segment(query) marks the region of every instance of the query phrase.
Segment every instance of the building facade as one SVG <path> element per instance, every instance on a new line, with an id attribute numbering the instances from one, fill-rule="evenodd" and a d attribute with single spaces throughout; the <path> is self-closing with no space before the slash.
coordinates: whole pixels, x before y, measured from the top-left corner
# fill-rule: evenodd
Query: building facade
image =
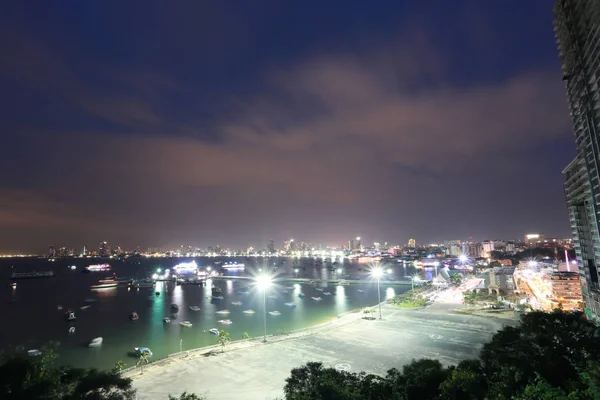
<path id="1" fill-rule="evenodd" d="M 600 221 L 599 207 L 600 203 L 600 92 L 598 87 L 600 79 L 600 0 L 556 0 L 554 7 L 554 27 L 562 68 L 563 76 L 576 143 L 577 158 L 571 162 L 563 172 L 565 176 L 565 191 L 577 257 L 581 263 L 580 276 L 581 288 L 586 314 L 595 319 L 600 318 L 600 290 L 597 267 L 600 261 L 600 237 L 598 229 Z"/>

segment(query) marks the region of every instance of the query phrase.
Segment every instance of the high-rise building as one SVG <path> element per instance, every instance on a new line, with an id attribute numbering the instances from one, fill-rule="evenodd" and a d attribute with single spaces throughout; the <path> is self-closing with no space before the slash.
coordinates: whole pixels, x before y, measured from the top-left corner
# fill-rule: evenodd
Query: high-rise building
<path id="1" fill-rule="evenodd" d="M 48 258 L 56 258 L 56 250 L 54 245 L 50 245 L 49 248 L 48 254 Z"/>
<path id="2" fill-rule="evenodd" d="M 413 238 L 409 239 L 408 243 L 408 247 L 410 248 L 414 248 L 416 247 L 416 243 L 415 239 L 411 239 Z"/>
<path id="3" fill-rule="evenodd" d="M 270 239 L 267 246 L 267 252 L 270 254 L 275 254 L 275 247 L 274 240 L 272 239 Z"/>
<path id="4" fill-rule="evenodd" d="M 577 257 L 581 260 L 580 279 L 585 311 L 590 318 L 600 318 L 600 290 L 598 270 L 600 259 L 600 236 L 598 228 L 600 224 L 600 111 L 598 105 L 600 94 L 600 2 L 596 0 L 556 0 L 554 6 L 554 28 L 563 72 L 563 76 L 576 143 L 577 157 L 564 169 L 565 181 L 565 192 Z"/>
<path id="5" fill-rule="evenodd" d="M 108 245 L 106 241 L 102 241 L 104 242 L 100 242 L 98 249 L 98 255 L 101 257 L 106 257 L 110 255 L 109 250 L 110 250 Z"/>
<path id="6" fill-rule="evenodd" d="M 88 254 L 88 250 L 87 245 L 84 245 L 82 251 L 81 255 L 83 256 L 87 256 Z"/>

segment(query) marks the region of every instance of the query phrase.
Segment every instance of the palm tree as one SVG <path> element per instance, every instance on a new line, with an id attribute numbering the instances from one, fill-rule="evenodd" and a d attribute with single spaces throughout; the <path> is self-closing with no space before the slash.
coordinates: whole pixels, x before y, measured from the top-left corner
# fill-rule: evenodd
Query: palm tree
<path id="1" fill-rule="evenodd" d="M 221 344 L 223 353 L 226 344 L 231 341 L 229 333 L 226 331 L 222 330 L 219 332 L 217 344 Z"/>
<path id="2" fill-rule="evenodd" d="M 136 364 L 136 366 L 140 366 L 141 368 L 141 372 L 143 375 L 143 365 L 149 363 L 148 359 L 149 353 L 147 350 L 141 350 L 139 353 L 139 358 Z"/>
<path id="3" fill-rule="evenodd" d="M 116 362 L 113 369 L 119 373 L 123 370 L 126 366 L 125 362 L 121 360 L 120 360 Z"/>

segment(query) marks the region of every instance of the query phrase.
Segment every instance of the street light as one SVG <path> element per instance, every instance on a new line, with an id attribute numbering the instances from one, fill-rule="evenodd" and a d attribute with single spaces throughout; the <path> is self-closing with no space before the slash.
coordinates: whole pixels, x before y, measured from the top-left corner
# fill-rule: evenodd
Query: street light
<path id="1" fill-rule="evenodd" d="M 264 337 L 263 342 L 267 343 L 266 336 L 267 332 L 266 317 L 267 312 L 266 309 L 266 290 L 270 287 L 272 282 L 270 277 L 266 275 L 262 274 L 256 278 L 256 284 L 259 289 L 263 291 L 263 295 L 264 327 Z"/>
<path id="2" fill-rule="evenodd" d="M 412 275 L 411 280 L 412 290 L 414 293 L 414 283 L 416 280 L 420 280 L 420 275 L 418 273 L 414 273 L 416 274 Z"/>
<path id="3" fill-rule="evenodd" d="M 382 317 L 381 307 L 380 292 L 380 278 L 383 274 L 383 270 L 379 267 L 375 267 L 372 271 L 372 276 L 376 277 L 377 279 L 377 288 L 379 307 L 379 318 L 381 321 Z"/>

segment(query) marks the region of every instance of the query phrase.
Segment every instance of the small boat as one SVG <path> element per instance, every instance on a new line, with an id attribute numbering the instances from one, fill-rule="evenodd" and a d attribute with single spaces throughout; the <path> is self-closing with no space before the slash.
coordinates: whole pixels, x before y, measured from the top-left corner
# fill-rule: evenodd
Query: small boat
<path id="1" fill-rule="evenodd" d="M 157 296 L 160 296 L 160 292 L 155 292 L 156 297 Z"/>
<path id="2" fill-rule="evenodd" d="M 364 290 L 362 289 L 358 289 L 357 292 L 362 293 L 364 293 Z"/>
<path id="3" fill-rule="evenodd" d="M 226 320 L 222 320 L 216 321 L 219 323 L 228 325 L 232 324 L 232 321 L 228 319 Z"/>
<path id="4" fill-rule="evenodd" d="M 225 298 L 222 296 L 212 296 L 212 299 L 215 300 L 222 300 Z"/>
<path id="5" fill-rule="evenodd" d="M 170 306 L 173 311 L 178 311 L 179 309 L 178 305 L 176 304 L 171 304 L 171 306 Z"/>
<path id="6" fill-rule="evenodd" d="M 11 286 L 13 289 L 17 287 L 17 283 L 15 282 L 14 281 L 11 285 Z"/>
<path id="7" fill-rule="evenodd" d="M 251 292 L 247 291 L 238 291 L 237 293 L 241 295 L 247 295 Z"/>
<path id="8" fill-rule="evenodd" d="M 69 310 L 65 313 L 68 321 L 72 321 L 76 319 L 75 313 L 73 311 Z"/>
<path id="9" fill-rule="evenodd" d="M 169 322 L 170 324 L 171 319 L 168 317 L 164 317 L 163 320 L 163 322 L 168 324 Z"/>
<path id="10" fill-rule="evenodd" d="M 323 292 L 325 290 L 322 288 L 315 288 L 316 292 L 317 291 Z"/>
<path id="11" fill-rule="evenodd" d="M 208 331 L 212 334 L 219 335 L 220 332 L 219 329 L 215 328 L 213 328 Z"/>
<path id="12" fill-rule="evenodd" d="M 144 352 L 146 352 L 148 356 L 152 356 L 153 354 L 149 348 L 145 347 L 136 347 L 134 349 L 137 355 L 139 356 Z"/>
<path id="13" fill-rule="evenodd" d="M 270 299 L 278 299 L 278 296 L 272 295 L 268 296 L 266 296 Z"/>
<path id="14" fill-rule="evenodd" d="M 286 286 L 285 289 L 289 290 L 293 290 L 296 289 L 292 286 Z"/>
<path id="15" fill-rule="evenodd" d="M 137 320 L 139 319 L 139 315 L 135 311 L 130 314 L 130 319 L 133 320 Z"/>
<path id="16" fill-rule="evenodd" d="M 278 316 L 282 314 L 278 311 L 270 311 L 269 314 L 274 316 Z"/>
<path id="17" fill-rule="evenodd" d="M 255 311 L 250 309 L 248 310 L 244 310 L 243 313 L 248 314 L 255 314 Z"/>
<path id="18" fill-rule="evenodd" d="M 284 303 L 285 306 L 294 307 L 296 306 L 296 304 L 292 302 L 287 302 L 289 303 Z"/>
<path id="19" fill-rule="evenodd" d="M 99 347 L 102 345 L 103 339 L 102 337 L 96 337 L 98 338 L 94 338 L 89 344 L 88 347 Z"/>
<path id="20" fill-rule="evenodd" d="M 235 306 L 241 306 L 243 303 L 239 301 L 235 301 L 235 302 L 230 303 Z"/>
<path id="21" fill-rule="evenodd" d="M 221 314 L 225 315 L 230 314 L 230 311 L 226 310 L 220 310 L 215 312 L 217 313 L 215 314 Z"/>
<path id="22" fill-rule="evenodd" d="M 74 334 L 75 332 L 75 327 L 70 327 L 68 332 L 70 333 L 68 334 Z"/>
<path id="23" fill-rule="evenodd" d="M 92 285 L 90 290 L 94 290 L 99 291 L 104 290 L 115 289 L 118 285 L 118 283 L 114 282 L 116 283 L 104 283 L 96 285 Z"/>
<path id="24" fill-rule="evenodd" d="M 330 296 L 333 294 L 330 292 L 323 292 L 323 295 Z"/>
<path id="25" fill-rule="evenodd" d="M 313 300 L 318 301 L 322 301 L 322 298 L 320 297 L 311 297 Z"/>
<path id="26" fill-rule="evenodd" d="M 305 296 L 305 294 L 304 293 L 300 293 L 299 292 L 298 297 L 304 298 Z"/>
<path id="27" fill-rule="evenodd" d="M 349 282 L 346 280 L 340 280 L 338 283 L 339 286 L 350 286 L 350 282 Z"/>
<path id="28" fill-rule="evenodd" d="M 191 327 L 194 325 L 189 321 L 183 321 L 179 323 L 181 326 L 186 327 Z"/>
<path id="29" fill-rule="evenodd" d="M 83 310 L 87 309 L 91 307 L 90 305 L 84 305 L 86 306 L 81 306 L 80 309 Z"/>
<path id="30" fill-rule="evenodd" d="M 191 306 L 188 308 L 192 311 L 195 311 L 196 312 L 201 310 L 200 307 L 196 306 Z"/>
<path id="31" fill-rule="evenodd" d="M 27 351 L 28 356 L 35 357 L 33 356 L 38 356 L 42 355 L 42 351 L 41 351 L 38 349 L 32 349 Z"/>
<path id="32" fill-rule="evenodd" d="M 62 305 L 58 305 L 57 308 L 58 310 L 62 310 L 63 308 L 63 306 Z"/>
<path id="33" fill-rule="evenodd" d="M 87 298 L 83 301 L 86 303 L 91 303 L 96 301 L 98 299 L 94 298 L 89 297 L 91 298 Z"/>
<path id="34" fill-rule="evenodd" d="M 221 293 L 222 291 L 222 289 L 218 287 L 212 287 L 211 290 L 212 293 Z"/>

